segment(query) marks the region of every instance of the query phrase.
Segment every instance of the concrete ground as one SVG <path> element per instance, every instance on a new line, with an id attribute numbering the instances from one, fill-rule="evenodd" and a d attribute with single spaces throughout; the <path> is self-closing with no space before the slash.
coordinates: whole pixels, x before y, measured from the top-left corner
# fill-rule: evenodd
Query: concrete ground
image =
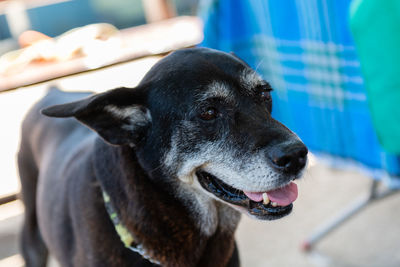
<path id="1" fill-rule="evenodd" d="M 316 160 L 313 160 L 304 178 L 298 182 L 300 196 L 294 205 L 294 210 L 291 215 L 276 221 L 255 221 L 244 216 L 236 233 L 242 262 L 242 266 L 260 267 L 277 266 L 287 267 L 326 266 L 344 267 L 357 266 L 391 267 L 400 266 L 400 193 L 370 205 L 364 210 L 320 242 L 312 253 L 303 253 L 300 249 L 301 242 L 320 225 L 339 212 L 360 197 L 367 195 L 371 180 L 357 172 L 333 170 L 324 166 Z M 23 117 L 29 106 L 45 92 L 47 85 L 43 84 L 0 94 L 0 120 L 2 127 L 0 131 L 0 172 L 0 196 L 18 190 L 19 186 L 15 166 L 15 159 L 19 138 L 19 126 Z M 53 82 L 68 90 L 93 90 L 100 91 L 120 86 L 134 86 L 157 58 L 149 58 L 116 66 L 111 68 L 62 79 Z M 22 220 L 23 208 L 19 200 L 0 206 L 0 267 L 12 267 L 23 266 L 23 262 L 18 253 L 17 237 Z M 51 266 L 58 266 L 53 259 Z"/>

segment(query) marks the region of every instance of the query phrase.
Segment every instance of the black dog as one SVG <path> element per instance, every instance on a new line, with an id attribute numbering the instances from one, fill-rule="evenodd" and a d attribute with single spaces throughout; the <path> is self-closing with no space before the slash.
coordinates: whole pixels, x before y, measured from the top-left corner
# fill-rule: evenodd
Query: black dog
<path id="1" fill-rule="evenodd" d="M 64 266 L 180 266 L 240 266 L 234 238 L 234 232 L 242 212 L 259 219 L 276 219 L 288 214 L 297 195 L 297 186 L 291 181 L 300 177 L 307 161 L 307 149 L 294 133 L 271 117 L 271 87 L 245 63 L 233 55 L 202 48 L 177 51 L 164 58 L 149 71 L 137 88 L 119 88 L 101 94 L 67 93 L 54 89 L 31 110 L 23 124 L 21 146 L 18 156 L 23 198 L 26 207 L 25 222 L 22 234 L 22 250 L 27 266 L 45 266 L 48 250 Z M 41 108 L 43 114 L 52 117 L 75 117 L 67 119 L 48 118 L 40 114 Z"/>

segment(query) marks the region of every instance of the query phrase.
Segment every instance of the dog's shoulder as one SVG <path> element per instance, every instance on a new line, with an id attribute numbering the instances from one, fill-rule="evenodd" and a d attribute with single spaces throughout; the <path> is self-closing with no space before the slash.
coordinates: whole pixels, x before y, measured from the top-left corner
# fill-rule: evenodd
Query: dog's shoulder
<path id="1" fill-rule="evenodd" d="M 52 105 L 61 104 L 65 103 L 79 100 L 87 97 L 93 94 L 92 92 L 68 92 L 60 90 L 58 87 L 52 86 L 48 90 L 46 95 L 38 102 L 38 106 L 41 108 L 47 107 Z"/>
<path id="2" fill-rule="evenodd" d="M 80 142 L 84 140 L 84 136 L 94 135 L 91 131 L 73 119 L 67 119 L 61 120 L 47 117 L 41 114 L 41 110 L 49 106 L 78 100 L 91 95 L 89 92 L 80 93 L 82 92 L 73 93 L 65 92 L 55 87 L 52 87 L 43 98 L 30 108 L 21 126 L 21 148 L 28 149 L 34 153 L 38 153 L 45 148 L 47 149 L 51 147 L 55 148 L 60 146 L 60 142 L 65 142 L 72 138 Z M 50 143 L 56 143 L 59 145 L 50 146 Z M 72 132 L 76 132 L 76 134 L 71 135 Z M 74 147 L 79 145 L 74 143 Z"/>
<path id="3" fill-rule="evenodd" d="M 24 125 L 31 123 L 37 123 L 38 120 L 45 118 L 46 117 L 41 114 L 41 110 L 45 108 L 53 105 L 65 103 L 78 100 L 89 96 L 93 93 L 89 92 L 67 92 L 63 91 L 56 87 L 52 86 L 47 92 L 44 97 L 43 97 L 30 108 L 24 121 L 23 124 Z"/>

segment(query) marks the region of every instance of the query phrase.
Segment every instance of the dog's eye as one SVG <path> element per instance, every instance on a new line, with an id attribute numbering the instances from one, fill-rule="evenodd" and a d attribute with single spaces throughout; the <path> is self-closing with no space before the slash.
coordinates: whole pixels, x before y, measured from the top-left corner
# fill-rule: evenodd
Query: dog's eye
<path id="1" fill-rule="evenodd" d="M 204 120 L 212 120 L 216 118 L 218 114 L 218 113 L 217 109 L 216 109 L 212 107 L 210 107 L 206 108 L 200 115 L 200 118 Z"/>
<path id="2" fill-rule="evenodd" d="M 266 102 L 271 100 L 271 96 L 270 91 L 266 90 L 262 90 L 264 91 L 260 91 L 259 96 L 260 97 L 262 101 Z"/>

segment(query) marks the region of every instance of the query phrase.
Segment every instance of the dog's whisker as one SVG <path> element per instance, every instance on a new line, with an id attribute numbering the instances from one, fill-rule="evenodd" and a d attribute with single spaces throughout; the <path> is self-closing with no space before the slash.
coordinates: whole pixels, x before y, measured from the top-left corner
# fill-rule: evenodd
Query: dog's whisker
<path id="1" fill-rule="evenodd" d="M 264 56 L 263 58 L 261 58 L 255 69 L 256 73 L 257 72 L 259 67 L 260 67 L 263 62 L 265 58 Z"/>
<path id="2" fill-rule="evenodd" d="M 158 166 L 154 168 L 149 170 L 149 172 L 153 172 L 158 170 L 164 166 L 164 164 L 162 164 L 158 165 Z"/>

